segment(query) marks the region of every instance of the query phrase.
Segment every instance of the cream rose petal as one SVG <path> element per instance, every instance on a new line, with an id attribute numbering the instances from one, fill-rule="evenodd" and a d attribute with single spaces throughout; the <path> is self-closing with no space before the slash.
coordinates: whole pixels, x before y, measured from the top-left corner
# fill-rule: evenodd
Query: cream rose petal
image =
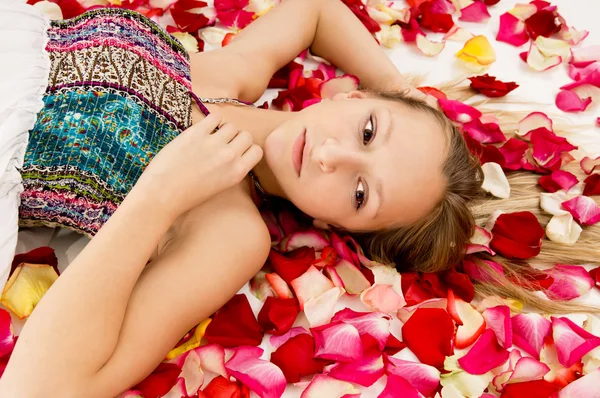
<path id="1" fill-rule="evenodd" d="M 527 64 L 533 69 L 537 71 L 543 71 L 549 69 L 558 65 L 562 63 L 562 57 L 558 56 L 545 56 L 540 50 L 535 43 L 532 42 L 529 50 L 527 56 Z"/>
<path id="2" fill-rule="evenodd" d="M 445 46 L 445 42 L 434 42 L 428 39 L 422 34 L 418 34 L 416 37 L 416 45 L 419 50 L 424 54 L 431 57 L 439 54 L 443 50 Z"/>
<path id="3" fill-rule="evenodd" d="M 569 195 L 562 191 L 558 191 L 554 193 L 540 193 L 540 207 L 546 212 L 555 216 L 559 215 L 570 214 L 562 208 L 561 204 L 571 198 Z"/>
<path id="4" fill-rule="evenodd" d="M 567 41 L 561 40 L 543 37 L 544 36 L 540 36 L 534 41 L 537 47 L 542 54 L 547 57 L 555 56 L 566 57 L 570 56 L 570 49 L 571 47 Z"/>
<path id="5" fill-rule="evenodd" d="M 47 1 L 42 1 L 34 4 L 35 9 L 36 8 L 43 14 L 48 18 L 52 20 L 62 20 L 63 16 L 62 11 L 58 4 Z"/>
<path id="6" fill-rule="evenodd" d="M 193 36 L 186 32 L 175 32 L 171 35 L 178 39 L 186 50 L 190 53 L 194 53 L 198 52 L 198 44 L 197 40 Z"/>
<path id="7" fill-rule="evenodd" d="M 1 303 L 15 314 L 21 319 L 28 317 L 46 292 L 56 280 L 58 276 L 56 272 L 52 266 L 46 265 L 22 263 L 18 266 L 10 277 L 5 286 L 1 298 Z"/>
<path id="8" fill-rule="evenodd" d="M 484 179 L 482 187 L 485 191 L 490 193 L 496 197 L 506 199 L 510 198 L 510 185 L 500 165 L 493 162 L 489 162 L 482 165 L 483 173 L 484 171 Z"/>
<path id="9" fill-rule="evenodd" d="M 572 245 L 572 244 L 576 243 L 583 229 L 574 221 L 572 214 L 566 213 L 568 214 L 557 215 L 553 216 L 546 227 L 546 234 L 550 240 L 560 243 Z"/>

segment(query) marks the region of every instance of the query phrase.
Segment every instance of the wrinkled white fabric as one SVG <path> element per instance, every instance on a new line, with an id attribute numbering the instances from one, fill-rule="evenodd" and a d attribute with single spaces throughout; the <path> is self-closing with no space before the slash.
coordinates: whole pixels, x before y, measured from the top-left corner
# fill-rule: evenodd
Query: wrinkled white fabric
<path id="1" fill-rule="evenodd" d="M 47 86 L 50 63 L 46 50 L 48 21 L 37 9 L 18 0 L 1 0 L 0 5 L 0 292 L 7 280 L 18 237 L 18 210 L 22 189 L 22 180 L 19 170 L 22 166 L 29 135 L 28 131 L 34 126 L 37 114 L 43 107 L 42 98 Z"/>

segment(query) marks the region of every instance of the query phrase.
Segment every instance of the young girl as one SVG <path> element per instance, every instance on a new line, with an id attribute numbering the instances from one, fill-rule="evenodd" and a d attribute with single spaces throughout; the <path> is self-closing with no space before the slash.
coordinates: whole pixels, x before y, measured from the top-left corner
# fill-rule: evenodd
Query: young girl
<path id="1" fill-rule="evenodd" d="M 368 254 L 384 262 L 431 272 L 459 262 L 475 225 L 469 202 L 480 194 L 482 174 L 478 161 L 471 156 L 459 131 L 417 91 L 411 89 L 372 37 L 348 9 L 339 0 L 287 0 L 246 28 L 225 48 L 188 57 L 182 46 L 144 16 L 124 10 L 96 10 L 70 20 L 53 23 L 48 31 L 49 70 L 44 105 L 30 134 L 21 174 L 24 188 L 19 215 L 22 226 L 45 225 L 68 227 L 94 237 L 52 287 L 26 323 L 0 383 L 0 397 L 113 397 L 146 377 L 190 328 L 216 311 L 263 266 L 270 248 L 270 236 L 257 208 L 269 195 L 284 198 L 315 220 L 315 225 L 355 232 Z M 261 97 L 272 75 L 306 48 L 357 77 L 367 91 L 345 92 L 294 114 L 245 106 Z M 27 19 L 31 27 L 44 25 L 28 8 L 15 6 L 4 14 Z"/>

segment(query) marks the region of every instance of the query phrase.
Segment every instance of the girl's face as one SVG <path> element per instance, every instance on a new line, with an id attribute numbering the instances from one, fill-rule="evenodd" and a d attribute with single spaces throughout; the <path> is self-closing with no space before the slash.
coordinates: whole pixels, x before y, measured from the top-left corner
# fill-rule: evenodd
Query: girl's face
<path id="1" fill-rule="evenodd" d="M 394 225 L 407 225 L 426 215 L 441 200 L 446 184 L 441 168 L 446 157 L 446 134 L 434 116 L 420 110 L 413 109 L 404 103 L 371 97 L 362 92 L 338 94 L 333 100 L 326 100 L 305 109 L 273 131 L 265 143 L 265 159 L 289 201 L 306 214 L 328 224 L 356 231 L 370 231 Z"/>

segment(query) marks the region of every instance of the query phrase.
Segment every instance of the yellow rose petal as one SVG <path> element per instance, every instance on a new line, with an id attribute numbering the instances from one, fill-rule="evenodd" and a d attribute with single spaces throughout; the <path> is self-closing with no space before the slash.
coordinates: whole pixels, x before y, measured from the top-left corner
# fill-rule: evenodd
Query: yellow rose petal
<path id="1" fill-rule="evenodd" d="M 211 320 L 209 317 L 199 324 L 196 328 L 192 337 L 187 341 L 181 345 L 173 349 L 167 354 L 166 359 L 170 360 L 188 351 L 198 347 L 201 345 L 201 341 Z"/>
<path id="2" fill-rule="evenodd" d="M 59 276 L 52 266 L 46 265 L 22 263 L 15 270 L 6 284 L 0 300 L 2 304 L 21 319 L 28 317 L 46 292 Z"/>
<path id="3" fill-rule="evenodd" d="M 496 58 L 495 52 L 488 40 L 484 35 L 480 35 L 472 38 L 467 41 L 464 46 L 456 55 L 456 57 L 468 63 L 475 63 L 484 66 L 490 65 L 491 63 L 495 62 Z"/>
<path id="4" fill-rule="evenodd" d="M 175 32 L 170 35 L 175 37 L 183 46 L 187 52 L 192 53 L 198 53 L 198 43 L 195 37 L 186 32 Z"/>

